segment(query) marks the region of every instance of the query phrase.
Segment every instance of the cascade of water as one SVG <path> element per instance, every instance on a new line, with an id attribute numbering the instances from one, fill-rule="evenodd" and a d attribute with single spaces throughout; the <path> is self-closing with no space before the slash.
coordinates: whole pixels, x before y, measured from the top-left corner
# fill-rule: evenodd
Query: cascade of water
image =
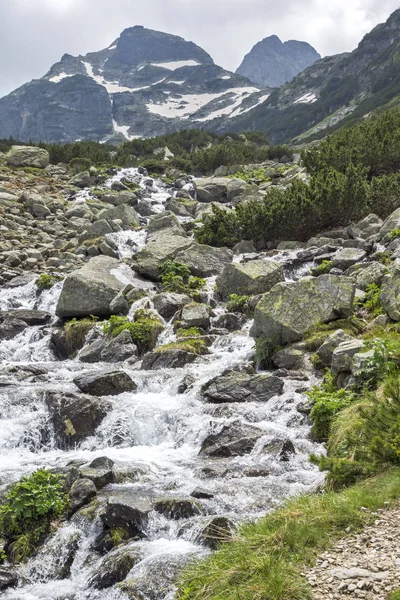
<path id="1" fill-rule="evenodd" d="M 106 398 L 112 408 L 94 434 L 75 448 L 66 450 L 58 447 L 44 398 L 46 391 L 78 391 L 72 381 L 75 374 L 111 366 L 103 363 L 85 364 L 78 360 L 56 361 L 52 353 L 50 341 L 52 324 L 27 328 L 11 340 L 2 342 L 0 353 L 2 372 L 0 378 L 0 469 L 2 484 L 16 480 L 39 467 L 60 468 L 72 463 L 90 463 L 95 457 L 106 456 L 113 460 L 121 483 L 113 484 L 98 495 L 103 504 L 111 490 L 115 493 L 126 490 L 145 498 L 189 497 L 196 488 L 204 489 L 209 497 L 201 502 L 205 515 L 225 515 L 234 520 L 253 519 L 275 506 L 285 497 L 309 490 L 323 479 L 308 461 L 310 453 L 322 449 L 309 439 L 309 425 L 298 408 L 304 401 L 304 392 L 314 381 L 285 380 L 284 393 L 265 403 L 249 402 L 216 405 L 205 403 L 200 394 L 202 385 L 226 371 L 247 366 L 254 353 L 254 343 L 249 334 L 249 322 L 240 331 L 212 337 L 209 353 L 180 368 L 151 371 L 140 370 L 137 364 L 123 366 L 137 384 L 137 390 Z M 21 572 L 23 584 L 17 589 L 3 592 L 4 600 L 119 600 L 127 597 L 117 589 L 95 590 L 89 582 L 98 571 L 102 558 L 92 548 L 100 529 L 100 521 L 74 518 L 48 539 L 42 550 L 24 566 Z M 146 526 L 146 540 L 130 542 L 128 547 L 140 553 L 140 559 L 128 575 L 147 589 L 149 578 L 156 586 L 158 579 L 164 582 L 152 596 L 157 600 L 172 600 L 171 578 L 187 559 L 208 552 L 196 539 L 204 524 L 204 514 L 175 521 L 153 512 Z M 232 458 L 204 459 L 199 456 L 199 451 L 206 436 L 238 421 L 261 429 L 263 433 L 250 453 Z M 33 280 L 19 287 L 0 290 L 0 309 L 21 308 L 46 310 L 54 315 L 62 282 L 39 295 Z M 128 231 L 109 235 L 118 246 L 120 258 L 127 258 L 145 246 L 145 231 Z M 282 262 L 289 279 L 296 279 L 306 272 L 307 265 L 292 266 L 296 261 L 296 253 L 285 252 L 270 258 Z M 295 444 L 296 453 L 289 462 L 283 462 L 269 449 L 278 441 L 289 440 Z M 123 169 L 105 183 L 107 187 L 125 177 L 144 188 L 146 179 L 135 169 Z M 153 196 L 161 210 L 169 193 L 162 182 L 152 181 Z M 158 345 L 176 341 L 173 325 L 170 321 L 158 341 Z M 128 316 L 131 320 L 137 308 L 151 304 L 151 295 L 134 303 Z M 207 278 L 208 303 L 213 301 L 215 277 Z M 226 310 L 220 305 L 213 311 L 218 315 Z M 189 381 L 184 394 L 180 388 L 183 381 Z"/>

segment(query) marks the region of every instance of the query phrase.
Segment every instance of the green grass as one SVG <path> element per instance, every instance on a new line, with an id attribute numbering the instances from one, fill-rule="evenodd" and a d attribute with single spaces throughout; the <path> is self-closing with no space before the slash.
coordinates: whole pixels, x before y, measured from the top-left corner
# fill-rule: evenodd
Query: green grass
<path id="1" fill-rule="evenodd" d="M 391 600 L 400 600 L 400 589 L 396 591 L 391 594 L 390 599 Z"/>
<path id="2" fill-rule="evenodd" d="M 394 468 L 374 478 L 365 481 L 340 493 L 332 492 L 303 496 L 294 499 L 254 524 L 244 524 L 233 541 L 224 544 L 204 561 L 192 563 L 184 572 L 178 586 L 177 600 L 312 600 L 312 590 L 300 572 L 305 566 L 314 564 L 317 555 L 326 549 L 337 539 L 345 536 L 349 528 L 353 532 L 373 521 L 375 517 L 361 508 L 373 511 L 400 497 L 400 468 Z"/>

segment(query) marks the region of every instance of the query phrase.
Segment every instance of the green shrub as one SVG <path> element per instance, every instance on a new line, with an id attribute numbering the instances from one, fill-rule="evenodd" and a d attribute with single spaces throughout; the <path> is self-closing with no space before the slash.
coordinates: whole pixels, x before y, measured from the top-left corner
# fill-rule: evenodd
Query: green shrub
<path id="1" fill-rule="evenodd" d="M 243 296 L 235 294 L 231 294 L 228 301 L 227 306 L 227 311 L 237 313 L 243 313 L 247 311 L 247 303 L 249 299 L 249 296 L 243 295 Z"/>
<path id="2" fill-rule="evenodd" d="M 389 239 L 392 241 L 396 239 L 400 238 L 400 228 L 396 228 L 392 230 L 389 235 Z"/>
<path id="3" fill-rule="evenodd" d="M 176 332 L 177 338 L 184 338 L 189 337 L 191 338 L 196 337 L 201 335 L 201 334 L 200 330 L 196 327 L 186 328 L 178 328 Z"/>
<path id="4" fill-rule="evenodd" d="M 392 593 L 390 599 L 391 600 L 400 600 L 400 589 L 393 592 Z"/>
<path id="5" fill-rule="evenodd" d="M 170 350 L 181 350 L 199 355 L 203 354 L 206 347 L 205 341 L 203 339 L 194 337 L 196 338 L 189 338 L 175 342 L 170 343 L 157 347 L 155 351 L 157 353 L 162 353 L 166 352 Z"/>
<path id="6" fill-rule="evenodd" d="M 350 485 L 363 478 L 367 477 L 393 465 L 400 465 L 400 379 L 399 372 L 388 376 L 382 389 L 377 392 L 369 392 L 362 395 L 348 406 L 344 408 L 333 418 L 331 422 L 327 456 L 312 456 L 311 460 L 323 470 L 328 471 L 327 480 L 329 485 L 334 488 Z"/>
<path id="7" fill-rule="evenodd" d="M 372 390 L 376 389 L 378 385 L 388 374 L 396 369 L 396 365 L 389 350 L 388 343 L 383 339 L 371 340 L 367 345 L 373 352 L 372 356 L 367 358 L 363 364 L 362 368 L 357 371 L 354 375 L 355 383 L 356 388 Z"/>
<path id="8" fill-rule="evenodd" d="M 5 495 L 5 501 L 0 507 L 0 534 L 5 537 L 10 545 L 10 556 L 15 562 L 19 562 L 30 555 L 39 542 L 43 535 L 49 531 L 52 520 L 60 518 L 68 505 L 67 496 L 63 491 L 63 487 L 60 475 L 56 475 L 45 469 L 41 469 L 28 476 L 23 478 L 18 482 L 12 485 L 9 491 Z"/>
<path id="9" fill-rule="evenodd" d="M 320 264 L 311 270 L 311 274 L 314 276 L 317 276 L 325 274 L 329 274 L 329 273 L 333 267 L 333 265 L 332 261 L 328 260 L 323 260 Z"/>
<path id="10" fill-rule="evenodd" d="M 388 266 L 392 265 L 393 261 L 389 252 L 376 252 L 373 256 L 374 259 L 386 266 Z"/>
<path id="11" fill-rule="evenodd" d="M 84 318 L 79 320 L 75 318 L 64 324 L 65 339 L 67 346 L 68 356 L 72 355 L 83 347 L 88 334 L 93 328 L 97 322 L 98 318 L 92 315 L 90 318 Z"/>
<path id="12" fill-rule="evenodd" d="M 106 335 L 113 337 L 117 337 L 121 332 L 127 330 L 130 334 L 132 339 L 141 355 L 154 348 L 158 337 L 164 327 L 160 319 L 152 312 L 145 309 L 138 309 L 135 313 L 134 318 L 134 322 L 129 321 L 128 317 L 111 316 L 109 320 L 103 323 L 103 329 Z"/>
<path id="13" fill-rule="evenodd" d="M 77 174 L 77 173 L 85 171 L 88 171 L 93 164 L 91 160 L 87 158 L 82 157 L 78 158 L 74 158 L 70 161 L 69 166 L 73 173 Z"/>
<path id="14" fill-rule="evenodd" d="M 329 437 L 331 425 L 334 417 L 342 410 L 348 406 L 356 400 L 355 394 L 344 389 L 333 391 L 329 391 L 325 388 L 313 387 L 307 394 L 313 405 L 310 417 L 313 423 L 312 431 L 315 438 L 319 441 L 326 441 Z"/>
<path id="15" fill-rule="evenodd" d="M 43 273 L 36 279 L 35 283 L 38 289 L 41 291 L 49 289 L 56 283 L 62 280 L 64 278 L 61 276 L 52 275 L 44 273 Z"/>
<path id="16" fill-rule="evenodd" d="M 369 284 L 366 289 L 365 295 L 360 301 L 359 299 L 358 305 L 366 310 L 373 316 L 377 316 L 384 313 L 380 300 L 381 291 L 379 287 L 375 284 Z"/>
<path id="17" fill-rule="evenodd" d="M 160 266 L 161 280 L 164 291 L 185 294 L 193 298 L 197 298 L 200 290 L 204 288 L 206 284 L 206 280 L 198 277 L 192 276 L 189 267 L 178 261 L 167 260 Z"/>

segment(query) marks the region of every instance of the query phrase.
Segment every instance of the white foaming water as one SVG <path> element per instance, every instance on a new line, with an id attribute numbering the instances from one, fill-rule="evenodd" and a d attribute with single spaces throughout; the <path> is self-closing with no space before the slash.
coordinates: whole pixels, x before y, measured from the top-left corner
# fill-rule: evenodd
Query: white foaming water
<path id="1" fill-rule="evenodd" d="M 255 518 L 277 505 L 287 496 L 308 491 L 322 480 L 322 476 L 308 461 L 309 453 L 321 451 L 320 446 L 310 441 L 308 424 L 297 408 L 304 400 L 304 389 L 313 383 L 285 380 L 284 393 L 265 403 L 208 404 L 200 397 L 201 386 L 228 369 L 235 369 L 247 364 L 254 354 L 254 343 L 249 334 L 250 322 L 241 331 L 216 337 L 209 349 L 210 353 L 181 368 L 144 371 L 136 364 L 123 366 L 137 384 L 137 391 L 107 398 L 112 408 L 94 434 L 77 447 L 69 450 L 59 450 L 44 397 L 46 391 L 78 391 L 71 379 L 78 373 L 121 365 L 85 364 L 78 360 L 57 362 L 50 348 L 51 324 L 39 327 L 29 327 L 13 339 L 2 342 L 0 352 L 2 371 L 0 378 L 0 462 L 1 484 L 12 482 L 40 467 L 61 468 L 73 461 L 88 463 L 97 457 L 107 456 L 114 461 L 120 483 L 99 492 L 99 505 L 103 506 L 110 492 L 128 491 L 143 498 L 190 497 L 194 489 L 201 488 L 213 496 L 201 502 L 204 514 L 175 521 L 153 512 L 145 528 L 146 540 L 129 543 L 128 547 L 140 551 L 142 557 L 127 578 L 135 580 L 145 596 L 160 600 L 173 600 L 172 578 L 188 559 L 204 555 L 208 551 L 195 541 L 208 515 L 225 515 L 236 521 Z M 101 529 L 100 521 L 74 517 L 49 538 L 40 552 L 23 567 L 23 582 L 19 588 L 2 592 L 5 600 L 126 600 L 127 596 L 114 588 L 98 591 L 91 586 L 90 580 L 98 572 L 102 558 L 93 549 L 93 544 Z M 262 435 L 250 454 L 231 458 L 206 459 L 198 456 L 202 443 L 209 434 L 238 421 L 262 429 Z M 0 309 L 21 308 L 46 310 L 54 314 L 62 283 L 38 295 L 34 281 L 18 288 L 3 289 L 0 293 Z M 139 230 L 110 234 L 122 258 L 127 258 L 145 245 L 145 231 Z M 285 252 L 270 258 L 282 262 L 288 278 L 298 278 L 307 265 L 295 266 L 292 277 L 289 272 L 297 253 Z M 270 448 L 287 440 L 293 441 L 297 453 L 288 462 L 282 462 Z M 152 188 L 161 210 L 167 196 L 163 182 L 158 185 L 153 181 Z M 114 177 L 129 177 L 146 187 L 137 169 L 124 169 Z M 159 339 L 158 345 L 174 341 L 176 337 L 170 321 Z M 151 304 L 151 295 L 132 304 L 129 319 L 139 307 Z M 207 278 L 206 291 L 210 302 L 214 293 L 215 277 Z M 149 584 L 159 585 L 159 591 L 150 590 Z M 186 392 L 178 393 L 184 381 Z M 217 306 L 214 313 L 221 314 L 222 308 Z"/>

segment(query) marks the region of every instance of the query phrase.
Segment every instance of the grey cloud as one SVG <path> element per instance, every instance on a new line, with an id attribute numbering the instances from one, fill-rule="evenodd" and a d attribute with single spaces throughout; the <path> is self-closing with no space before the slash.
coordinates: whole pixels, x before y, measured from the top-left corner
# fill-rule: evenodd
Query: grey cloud
<path id="1" fill-rule="evenodd" d="M 217 63 L 226 68 L 234 70 L 254 44 L 268 35 L 276 34 L 284 40 L 297 39 L 308 41 L 323 55 L 352 50 L 366 33 L 379 22 L 383 22 L 398 5 L 398 0 L 329 0 L 287 0 L 285 2 L 274 0 L 30 0 L 1 0 L 0 36 L 0 97 L 33 78 L 41 77 L 64 53 L 83 54 L 108 46 L 124 28 L 137 24 L 179 35 L 195 42 L 209 52 Z"/>

